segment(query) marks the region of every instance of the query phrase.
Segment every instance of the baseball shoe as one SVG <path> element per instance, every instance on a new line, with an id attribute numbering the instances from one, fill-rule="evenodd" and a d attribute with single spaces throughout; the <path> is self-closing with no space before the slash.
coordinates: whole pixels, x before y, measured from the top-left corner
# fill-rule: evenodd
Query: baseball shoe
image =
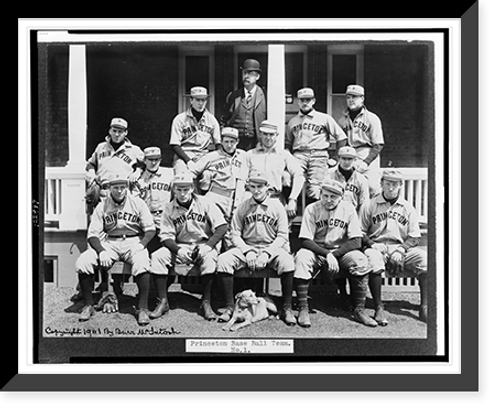
<path id="1" fill-rule="evenodd" d="M 159 299 L 156 307 L 154 311 L 149 313 L 149 317 L 152 319 L 156 319 L 161 317 L 164 314 L 169 312 L 169 305 L 168 301 L 165 297 L 164 299 Z"/>
<path id="2" fill-rule="evenodd" d="M 289 326 L 294 325 L 297 323 L 297 320 L 293 313 L 291 308 L 283 308 L 281 316 L 282 320 Z"/>
<path id="3" fill-rule="evenodd" d="M 309 313 L 309 308 L 305 307 L 307 308 L 302 308 L 299 310 L 298 321 L 297 320 L 298 325 L 302 327 L 307 328 L 311 327 L 311 323 Z"/>
<path id="4" fill-rule="evenodd" d="M 148 325 L 150 323 L 150 319 L 148 315 L 148 313 L 149 311 L 145 309 L 139 309 L 137 312 L 137 321 L 140 326 Z"/>
<path id="5" fill-rule="evenodd" d="M 378 325 L 384 326 L 388 325 L 388 321 L 385 315 L 385 314 L 384 310 L 382 306 L 378 306 L 380 307 L 377 307 L 374 318 Z"/>
<path id="6" fill-rule="evenodd" d="M 234 310 L 232 307 L 225 307 L 224 309 L 223 307 L 221 314 L 218 318 L 218 322 L 228 322 L 231 318 L 233 314 Z"/>
<path id="7" fill-rule="evenodd" d="M 354 312 L 354 319 L 358 322 L 367 326 L 372 327 L 376 327 L 379 325 L 378 324 L 375 320 L 368 316 L 364 310 L 365 309 L 356 309 Z"/>
<path id="8" fill-rule="evenodd" d="M 85 305 L 82 310 L 79 316 L 79 321 L 83 321 L 81 322 L 87 321 L 94 315 L 95 311 L 94 307 L 91 305 Z"/>
<path id="9" fill-rule="evenodd" d="M 209 301 L 203 301 L 202 304 L 201 308 L 203 313 L 203 316 L 206 320 L 211 321 L 215 320 L 218 318 L 216 314 L 214 312 Z"/>

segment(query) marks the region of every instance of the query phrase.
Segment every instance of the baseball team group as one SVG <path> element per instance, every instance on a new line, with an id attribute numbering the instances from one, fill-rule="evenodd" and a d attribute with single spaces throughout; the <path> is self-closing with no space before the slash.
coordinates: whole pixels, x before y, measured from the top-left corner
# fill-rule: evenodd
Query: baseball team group
<path id="1" fill-rule="evenodd" d="M 204 86 L 190 88 L 190 107 L 172 119 L 169 143 L 173 156 L 172 167 L 163 167 L 161 145 L 141 148 L 128 137 L 129 123 L 121 117 L 112 118 L 106 138 L 97 145 L 86 166 L 86 200 L 90 218 L 87 237 L 88 247 L 76 261 L 79 294 L 84 303 L 78 319 L 87 322 L 97 311 L 112 312 L 119 308 L 116 294 L 103 295 L 98 304 L 94 303 L 95 272 L 98 268 L 109 269 L 117 260 L 128 263 L 137 288 L 136 320 L 140 326 L 169 313 L 168 289 L 175 278 L 175 265 L 196 266 L 201 276 L 202 287 L 200 313 L 206 320 L 229 321 L 235 309 L 235 272 L 246 267 L 250 273 L 268 268 L 274 270 L 280 279 L 281 290 L 280 319 L 288 325 L 312 326 L 308 297 L 310 282 L 322 271 L 332 277 L 342 271 L 349 285 L 349 302 L 354 321 L 370 327 L 388 325 L 382 298 L 382 274 L 410 271 L 418 278 L 420 290 L 419 319 L 427 322 L 427 252 L 418 246 L 421 238 L 418 213 L 402 194 L 404 175 L 396 168 L 380 168 L 380 154 L 385 143 L 380 118 L 365 107 L 365 91 L 362 85 L 348 85 L 345 92 L 346 108 L 339 120 L 315 109 L 315 90 L 304 86 L 296 94 L 299 110 L 285 125 L 284 148 L 277 144 L 279 126 L 267 120 L 266 97 L 258 83 L 261 73 L 260 62 L 248 58 L 240 68 L 243 87 L 228 94 L 222 116 L 218 120 L 206 107 L 209 94 Z M 293 220 L 300 214 L 299 248 L 292 252 L 289 239 Z M 213 287 L 217 287 L 224 304 L 221 308 L 213 309 Z M 155 285 L 156 308 L 148 308 L 151 282 Z M 364 307 L 368 291 L 372 296 L 374 309 Z M 304 191 L 306 203 L 302 211 L 297 204 Z M 294 290 L 298 306 L 291 306 Z"/>

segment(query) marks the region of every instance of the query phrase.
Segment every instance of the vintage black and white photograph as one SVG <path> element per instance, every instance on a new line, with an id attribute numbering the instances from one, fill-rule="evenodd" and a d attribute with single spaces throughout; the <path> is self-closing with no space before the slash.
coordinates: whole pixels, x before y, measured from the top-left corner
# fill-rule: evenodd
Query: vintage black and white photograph
<path id="1" fill-rule="evenodd" d="M 444 251 L 447 241 L 442 208 L 448 133 L 445 101 L 448 88 L 446 41 L 443 31 L 430 28 L 421 30 L 322 30 L 203 30 L 171 31 L 97 30 L 40 30 L 33 34 L 31 71 L 36 83 L 33 123 L 38 137 L 34 151 L 39 195 L 36 201 L 40 246 L 33 288 L 39 319 L 35 321 L 35 363 L 50 364 L 107 360 L 195 360 L 232 357 L 236 360 L 350 360 L 446 357 L 448 273 Z"/>

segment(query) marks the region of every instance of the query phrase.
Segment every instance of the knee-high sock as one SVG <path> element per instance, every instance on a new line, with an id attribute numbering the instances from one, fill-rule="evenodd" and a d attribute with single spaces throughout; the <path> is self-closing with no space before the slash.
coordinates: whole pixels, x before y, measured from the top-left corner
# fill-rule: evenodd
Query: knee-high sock
<path id="1" fill-rule="evenodd" d="M 283 308 L 291 308 L 292 306 L 293 283 L 293 272 L 287 272 L 282 274 L 281 275 L 281 282 L 283 302 Z"/>
<path id="2" fill-rule="evenodd" d="M 383 305 L 382 300 L 382 273 L 369 273 L 369 287 L 374 303 L 375 309 Z"/>
<path id="3" fill-rule="evenodd" d="M 368 275 L 360 276 L 354 276 L 350 275 L 349 280 L 351 288 L 351 293 L 352 303 L 355 309 L 364 309 L 365 307 L 366 296 L 368 279 Z"/>
<path id="4" fill-rule="evenodd" d="M 227 273 L 218 273 L 218 280 L 222 288 L 224 300 L 226 307 L 234 307 L 234 280 L 232 275 Z"/>
<path id="5" fill-rule="evenodd" d="M 308 296 L 309 280 L 296 279 L 296 288 L 297 296 L 299 307 L 299 309 L 305 309 L 309 308 L 308 303 Z"/>
<path id="6" fill-rule="evenodd" d="M 209 275 L 204 275 L 200 278 L 202 278 L 202 284 L 203 290 L 202 297 L 202 301 L 211 301 L 211 291 L 213 282 L 214 274 L 207 274 Z"/>
<path id="7" fill-rule="evenodd" d="M 165 299 L 167 298 L 168 280 L 168 276 L 166 275 L 153 274 L 155 286 L 157 291 L 157 295 L 159 299 Z"/>
<path id="8" fill-rule="evenodd" d="M 78 274 L 79 282 L 84 301 L 86 305 L 93 305 L 93 300 L 92 293 L 94 286 L 94 275 L 92 274 L 88 274 L 80 273 Z"/>
<path id="9" fill-rule="evenodd" d="M 420 292 L 421 298 L 420 296 L 421 305 L 423 306 L 427 306 L 428 302 L 428 279 L 427 272 L 426 272 L 419 275 L 419 282 Z"/>
<path id="10" fill-rule="evenodd" d="M 150 275 L 148 271 L 144 273 L 140 274 L 135 277 L 135 281 L 138 287 L 138 309 L 148 309 L 149 286 L 150 280 Z"/>

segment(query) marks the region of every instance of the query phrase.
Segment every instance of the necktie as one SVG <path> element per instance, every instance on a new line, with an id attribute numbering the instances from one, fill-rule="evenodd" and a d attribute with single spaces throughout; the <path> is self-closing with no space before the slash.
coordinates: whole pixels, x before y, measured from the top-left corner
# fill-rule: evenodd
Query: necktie
<path id="1" fill-rule="evenodd" d="M 252 99 L 252 94 L 250 93 L 249 92 L 246 99 L 246 103 L 249 104 L 250 104 L 250 103 Z"/>

